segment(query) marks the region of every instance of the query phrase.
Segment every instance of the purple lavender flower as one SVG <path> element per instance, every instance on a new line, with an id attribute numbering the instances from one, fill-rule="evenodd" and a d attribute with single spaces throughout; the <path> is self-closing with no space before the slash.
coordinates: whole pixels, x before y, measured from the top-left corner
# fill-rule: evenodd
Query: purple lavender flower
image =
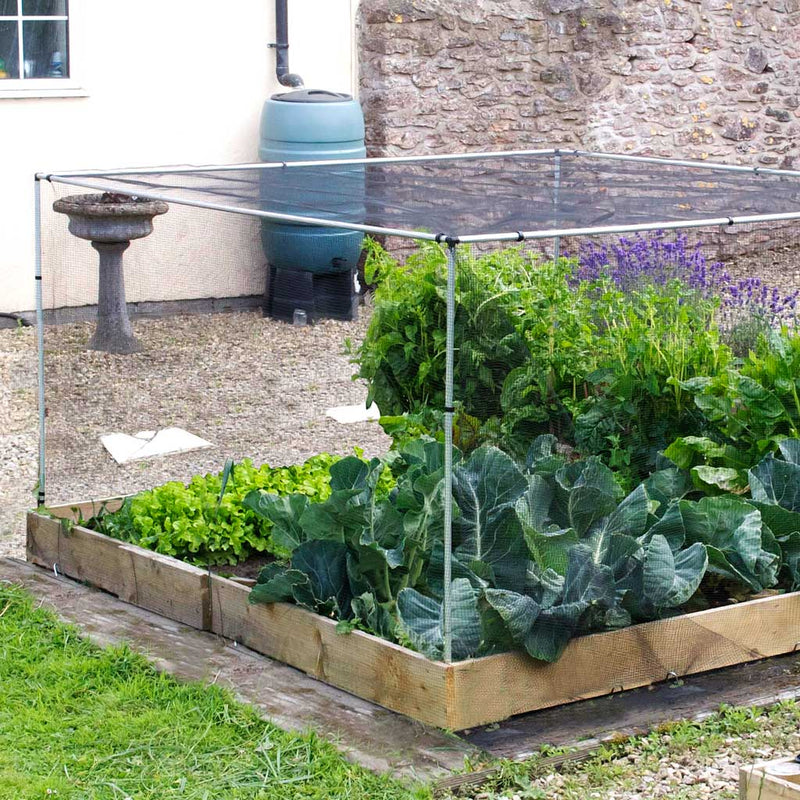
<path id="1" fill-rule="evenodd" d="M 705 297 L 719 297 L 723 320 L 731 325 L 747 316 L 755 317 L 773 325 L 790 323 L 796 320 L 800 290 L 785 294 L 756 277 L 734 280 L 721 262 L 708 263 L 703 253 L 701 241 L 690 247 L 687 233 L 678 232 L 672 239 L 668 239 L 664 231 L 655 231 L 646 236 L 620 237 L 616 243 L 608 244 L 588 239 L 580 243 L 575 277 L 581 281 L 593 281 L 607 275 L 621 290 L 629 291 L 645 283 L 663 286 L 671 280 L 679 280 Z"/>

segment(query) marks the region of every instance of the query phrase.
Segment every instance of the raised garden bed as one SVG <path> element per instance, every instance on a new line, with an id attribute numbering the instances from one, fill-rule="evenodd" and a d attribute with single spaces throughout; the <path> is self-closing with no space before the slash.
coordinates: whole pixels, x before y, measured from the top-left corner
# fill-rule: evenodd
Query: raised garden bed
<path id="1" fill-rule="evenodd" d="M 104 504 L 111 511 L 121 503 L 120 499 L 64 505 L 50 509 L 51 516 L 30 512 L 27 527 L 27 560 L 93 585 L 134 604 L 195 628 L 211 631 L 299 669 L 323 681 L 422 722 L 457 731 L 494 722 L 519 714 L 793 651 L 800 640 L 800 592 L 772 596 L 573 639 L 560 660 L 546 665 L 520 653 L 507 653 L 451 663 L 438 662 L 365 632 L 337 633 L 335 621 L 289 604 L 253 605 L 248 602 L 249 588 L 178 560 L 139 548 L 58 519 L 74 521 L 91 516 Z"/>

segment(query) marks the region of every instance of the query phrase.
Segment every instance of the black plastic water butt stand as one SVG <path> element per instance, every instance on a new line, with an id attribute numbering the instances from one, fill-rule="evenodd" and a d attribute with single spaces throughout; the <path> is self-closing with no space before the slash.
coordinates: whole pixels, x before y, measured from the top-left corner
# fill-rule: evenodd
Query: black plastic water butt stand
<path id="1" fill-rule="evenodd" d="M 288 322 L 292 322 L 295 310 L 304 311 L 309 322 L 315 322 L 324 318 L 348 321 L 355 320 L 358 316 L 359 296 L 354 290 L 355 270 L 335 272 L 316 273 L 308 271 L 291 269 L 279 269 L 271 266 L 269 272 L 269 280 L 264 311 L 265 315 Z"/>
<path id="2" fill-rule="evenodd" d="M 97 325 L 88 348 L 118 354 L 128 354 L 140 351 L 141 346 L 133 334 L 126 303 L 123 267 L 123 254 L 132 240 L 147 237 L 153 230 L 153 218 L 167 212 L 168 205 L 160 201 L 145 201 L 123 195 L 107 193 L 69 196 L 56 201 L 53 206 L 54 210 L 69 216 L 69 230 L 73 235 L 89 241 L 99 255 L 99 279 Z"/>

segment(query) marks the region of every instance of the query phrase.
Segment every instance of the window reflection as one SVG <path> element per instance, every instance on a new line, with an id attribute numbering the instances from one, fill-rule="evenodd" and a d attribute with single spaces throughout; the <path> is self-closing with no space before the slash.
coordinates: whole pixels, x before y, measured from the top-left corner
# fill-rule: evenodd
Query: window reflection
<path id="1" fill-rule="evenodd" d="M 67 54 L 67 27 L 64 21 L 51 22 L 45 21 L 25 21 L 23 25 L 24 59 L 24 78 L 63 78 L 68 75 Z"/>
<path id="2" fill-rule="evenodd" d="M 22 14 L 25 16 L 67 16 L 66 0 L 22 0 Z"/>
<path id="3" fill-rule="evenodd" d="M 60 79 L 69 77 L 68 26 L 68 0 L 0 0 L 0 80 L 39 79 Z"/>
<path id="4" fill-rule="evenodd" d="M 19 78 L 19 62 L 18 39 L 18 31 L 16 22 L 0 22 L 0 79 L 14 79 Z"/>

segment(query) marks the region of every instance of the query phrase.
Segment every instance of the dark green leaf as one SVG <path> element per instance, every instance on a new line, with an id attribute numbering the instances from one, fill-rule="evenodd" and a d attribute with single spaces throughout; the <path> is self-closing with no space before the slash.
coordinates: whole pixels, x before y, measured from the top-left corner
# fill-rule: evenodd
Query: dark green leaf
<path id="1" fill-rule="evenodd" d="M 516 502 L 515 509 L 526 531 L 530 529 L 537 532 L 543 532 L 548 526 L 550 522 L 550 511 L 554 494 L 554 490 L 550 482 L 540 475 L 531 475 L 528 480 L 528 487 L 524 493 Z"/>
<path id="2" fill-rule="evenodd" d="M 757 508 L 738 498 L 732 496 L 707 497 L 696 503 L 681 501 L 680 506 L 686 529 L 687 542 L 699 542 L 708 548 L 709 570 L 746 585 L 757 592 L 775 585 L 781 558 L 773 552 L 774 547 L 767 547 L 772 533 L 764 526 L 761 515 Z"/>
<path id="3" fill-rule="evenodd" d="M 800 512 L 800 465 L 786 461 L 779 460 L 770 455 L 749 472 L 750 486 L 753 499 L 758 502 L 778 505 L 790 511 Z M 787 444 L 787 452 L 791 452 Z"/>
<path id="4" fill-rule="evenodd" d="M 264 603 L 289 602 L 294 599 L 294 591 L 297 586 L 308 583 L 308 577 L 301 571 L 292 569 L 276 564 L 270 564 L 261 571 L 257 583 L 248 595 L 249 603 Z M 317 610 L 314 606 L 311 610 Z"/>
<path id="5" fill-rule="evenodd" d="M 569 549 L 581 539 L 573 528 L 566 529 L 546 530 L 540 533 L 532 529 L 526 530 L 525 535 L 526 542 L 536 564 L 543 569 L 550 569 L 561 575 L 566 575 Z"/>
<path id="6" fill-rule="evenodd" d="M 507 506 L 496 513 L 488 516 L 476 526 L 468 526 L 465 520 L 461 519 L 460 531 L 461 543 L 454 551 L 455 558 L 465 564 L 472 566 L 476 563 L 485 565 L 490 571 L 492 585 L 496 588 L 514 589 L 524 584 L 529 554 L 521 524 L 513 508 Z"/>
<path id="7" fill-rule="evenodd" d="M 347 549 L 345 545 L 334 541 L 317 540 L 307 542 L 299 546 L 292 556 L 292 568 L 308 576 L 308 587 L 319 610 L 347 614 L 351 599 L 347 574 Z"/>
<path id="8" fill-rule="evenodd" d="M 391 640 L 395 637 L 396 622 L 389 603 L 377 603 L 372 593 L 364 593 L 359 596 L 353 597 L 351 604 L 353 615 L 357 618 L 371 631 L 384 638 Z"/>
<path id="9" fill-rule="evenodd" d="M 523 644 L 528 633 L 540 612 L 540 607 L 532 598 L 512 591 L 491 589 L 487 589 L 484 594 L 486 600 L 493 609 L 499 614 L 506 626 L 514 642 L 518 644 Z"/>
<path id="10" fill-rule="evenodd" d="M 800 439 L 787 439 L 781 441 L 779 444 L 780 451 L 785 461 L 795 465 L 800 466 Z"/>
<path id="11" fill-rule="evenodd" d="M 442 603 L 422 595 L 414 589 L 403 589 L 399 594 L 397 604 L 400 624 L 409 639 L 420 652 L 433 659 L 442 659 L 444 648 L 444 612 Z M 465 579 L 457 579 L 452 582 L 452 657 L 456 660 L 468 658 L 476 654 L 480 648 L 482 632 L 478 603 L 479 593 Z"/>
<path id="12" fill-rule="evenodd" d="M 653 536 L 659 535 L 664 537 L 668 542 L 673 553 L 677 552 L 683 547 L 686 540 L 686 528 L 683 515 L 681 511 L 681 505 L 679 501 L 672 501 L 663 515 L 647 532 L 644 538 L 648 539 Z"/>
<path id="13" fill-rule="evenodd" d="M 650 498 L 660 504 L 655 513 L 660 517 L 665 513 L 671 501 L 682 499 L 692 488 L 690 480 L 684 471 L 674 468 L 666 468 L 653 473 L 644 483 L 645 490 Z"/>
<path id="14" fill-rule="evenodd" d="M 287 496 L 279 496 L 275 494 L 254 490 L 247 494 L 243 501 L 243 505 L 252 510 L 258 515 L 270 521 L 273 526 L 272 535 L 276 545 L 290 553 L 306 540 L 306 535 L 299 521 L 310 503 L 309 498 L 301 494 L 295 494 Z"/>

